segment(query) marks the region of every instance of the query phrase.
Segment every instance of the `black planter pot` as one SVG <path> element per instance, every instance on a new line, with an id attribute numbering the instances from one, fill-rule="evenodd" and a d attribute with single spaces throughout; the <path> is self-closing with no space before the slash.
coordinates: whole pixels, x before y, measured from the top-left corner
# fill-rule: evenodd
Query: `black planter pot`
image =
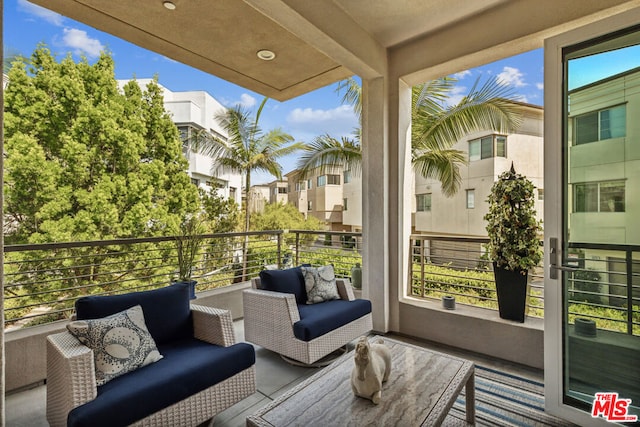
<path id="1" fill-rule="evenodd" d="M 526 312 L 527 284 L 528 271 L 524 271 L 524 274 L 520 271 L 507 270 L 501 267 L 497 267 L 495 261 L 493 264 L 500 318 L 517 321 L 523 323 L 524 321 Z"/>

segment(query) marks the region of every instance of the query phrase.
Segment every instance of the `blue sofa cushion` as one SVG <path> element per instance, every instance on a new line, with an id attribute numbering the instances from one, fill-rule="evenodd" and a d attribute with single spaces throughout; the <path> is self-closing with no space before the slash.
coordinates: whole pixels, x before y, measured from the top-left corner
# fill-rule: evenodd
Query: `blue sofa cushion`
<path id="1" fill-rule="evenodd" d="M 303 341 L 310 341 L 364 316 L 371 312 L 371 303 L 369 300 L 357 299 L 352 301 L 338 300 L 327 301 L 319 304 L 308 305 L 299 303 L 298 308 L 301 320 L 295 323 L 293 327 L 295 337 Z"/>
<path id="2" fill-rule="evenodd" d="M 255 364 L 255 352 L 253 347 L 246 343 L 239 343 L 229 347 L 223 347 L 206 343 L 193 338 L 160 346 L 160 350 L 164 357 L 159 361 L 117 378 L 99 387 L 97 398 L 72 410 L 68 417 L 68 427 L 78 427 L 83 426 L 102 427 L 126 426 L 222 381 L 250 367 Z"/>
<path id="3" fill-rule="evenodd" d="M 102 318 L 125 310 L 136 305 L 141 305 L 148 330 L 158 346 L 165 343 L 194 336 L 189 300 L 189 285 L 185 283 L 178 283 L 173 285 L 148 291 L 135 292 L 121 295 L 103 296 L 90 296 L 79 298 L 75 304 L 77 319 L 81 320 Z"/>
<path id="4" fill-rule="evenodd" d="M 280 270 L 262 270 L 259 275 L 261 280 L 261 288 L 265 290 L 286 293 L 291 293 L 295 295 L 297 305 L 298 304 L 305 304 L 307 300 L 307 296 L 304 279 L 302 275 L 301 266 L 288 269 Z"/>

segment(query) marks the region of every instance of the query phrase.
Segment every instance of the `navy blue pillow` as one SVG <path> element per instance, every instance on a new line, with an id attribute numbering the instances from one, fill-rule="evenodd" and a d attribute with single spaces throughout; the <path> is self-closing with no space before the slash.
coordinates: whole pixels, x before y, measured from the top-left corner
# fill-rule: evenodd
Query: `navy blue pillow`
<path id="1" fill-rule="evenodd" d="M 142 306 L 146 325 L 150 333 L 158 345 L 185 338 L 193 337 L 193 328 L 190 307 L 189 283 L 177 283 L 169 286 L 153 290 L 129 293 L 120 295 L 104 296 L 88 296 L 79 298 L 75 304 L 77 320 L 102 318 L 125 310 L 138 304 Z"/>
<path id="2" fill-rule="evenodd" d="M 286 293 L 291 293 L 295 295 L 297 304 L 302 304 L 306 303 L 307 297 L 304 281 L 300 266 L 288 269 L 280 270 L 262 270 L 259 275 L 261 280 L 261 288 L 265 290 Z"/>

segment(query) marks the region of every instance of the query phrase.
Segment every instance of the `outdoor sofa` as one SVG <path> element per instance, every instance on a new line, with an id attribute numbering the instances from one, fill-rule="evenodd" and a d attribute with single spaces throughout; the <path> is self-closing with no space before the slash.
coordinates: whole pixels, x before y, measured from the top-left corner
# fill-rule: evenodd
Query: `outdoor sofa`
<path id="1" fill-rule="evenodd" d="M 108 374 L 101 371 L 97 373 L 93 350 L 85 346 L 70 331 L 49 336 L 47 344 L 47 418 L 51 426 L 123 426 L 128 425 L 151 426 L 195 426 L 212 418 L 221 411 L 255 392 L 255 353 L 252 345 L 245 343 L 236 343 L 230 313 L 224 310 L 189 304 L 189 290 L 187 284 L 178 284 L 154 290 L 113 296 L 93 296 L 80 298 L 76 303 L 76 315 L 80 325 L 87 319 L 119 318 L 120 312 L 139 313 L 141 305 L 148 331 L 157 345 L 157 351 L 151 351 L 147 357 L 153 359 L 162 356 L 159 360 L 116 377 L 99 386 L 95 382 Z M 101 355 L 97 364 L 102 367 Z M 123 342 L 121 337 L 113 342 Z"/>

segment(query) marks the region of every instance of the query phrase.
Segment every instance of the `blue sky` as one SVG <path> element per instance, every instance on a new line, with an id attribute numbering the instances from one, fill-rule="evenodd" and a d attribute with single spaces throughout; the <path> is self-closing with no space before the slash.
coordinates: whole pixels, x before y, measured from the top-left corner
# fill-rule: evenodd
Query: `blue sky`
<path id="1" fill-rule="evenodd" d="M 116 79 L 149 78 L 158 75 L 160 84 L 172 91 L 205 90 L 224 105 L 230 107 L 239 104 L 249 107 L 257 107 L 263 96 L 172 60 L 161 55 L 138 47 L 127 42 L 22 0 L 4 0 L 4 49 L 29 57 L 39 42 L 44 42 L 59 59 L 71 52 L 77 60 L 83 53 L 91 63 L 103 49 L 111 50 L 116 66 Z M 279 127 L 291 134 L 299 141 L 309 142 L 316 136 L 327 133 L 335 137 L 349 136 L 359 122 L 349 106 L 342 105 L 334 84 L 285 102 L 269 100 L 261 118 L 261 128 L 268 129 Z M 483 81 L 495 77 L 512 87 L 515 93 L 522 101 L 538 105 L 543 104 L 543 49 L 539 49 L 473 69 L 461 71 L 455 75 L 459 80 L 449 102 L 453 104 L 466 94 L 478 77 Z M 282 160 L 284 174 L 295 168 L 297 157 L 293 156 Z M 275 179 L 268 175 L 258 175 L 253 178 L 254 183 L 267 182 Z"/>

